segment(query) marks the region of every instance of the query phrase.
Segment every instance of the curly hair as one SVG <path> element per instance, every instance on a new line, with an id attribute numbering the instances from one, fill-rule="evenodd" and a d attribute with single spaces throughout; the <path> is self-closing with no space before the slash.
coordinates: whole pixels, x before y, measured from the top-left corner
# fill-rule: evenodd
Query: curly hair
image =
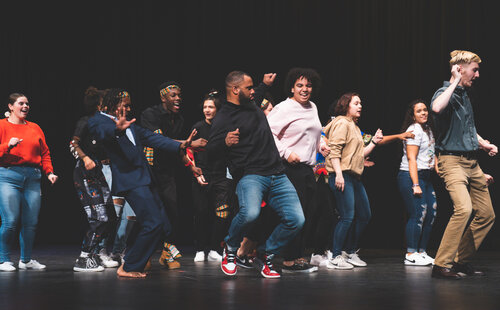
<path id="1" fill-rule="evenodd" d="M 122 99 L 121 93 L 126 92 L 124 89 L 115 88 L 114 88 L 107 90 L 105 94 L 102 102 L 102 106 L 109 112 L 107 113 L 114 113 L 117 107 L 120 103 Z"/>
<path id="2" fill-rule="evenodd" d="M 418 99 L 414 100 L 409 104 L 405 114 L 405 117 L 401 128 L 401 132 L 406 132 L 409 126 L 415 123 L 414 115 L 415 107 L 418 103 L 423 103 L 427 107 L 428 111 L 430 111 L 428 104 L 423 100 L 421 99 Z M 431 132 L 434 136 L 435 131 L 434 128 L 433 120 L 429 112 L 427 121 L 425 124 L 422 124 L 422 127 L 429 137 Z"/>
<path id="3" fill-rule="evenodd" d="M 311 68 L 304 68 L 296 67 L 289 70 L 286 77 L 284 87 L 284 91 L 288 97 L 293 97 L 291 90 L 294 86 L 297 80 L 304 78 L 308 80 L 312 85 L 313 89 L 312 93 L 313 95 L 318 93 L 321 86 L 321 79 L 317 71 Z"/>
<path id="4" fill-rule="evenodd" d="M 97 110 L 102 101 L 103 95 L 104 95 L 104 91 L 100 90 L 93 86 L 89 86 L 85 91 L 84 98 L 84 102 L 85 110 L 86 114 L 90 115 L 94 114 Z"/>

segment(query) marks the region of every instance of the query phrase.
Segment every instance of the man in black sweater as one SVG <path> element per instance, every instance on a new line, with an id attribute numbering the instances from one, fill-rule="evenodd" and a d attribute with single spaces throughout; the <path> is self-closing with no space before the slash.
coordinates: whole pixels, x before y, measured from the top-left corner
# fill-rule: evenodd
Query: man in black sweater
<path id="1" fill-rule="evenodd" d="M 237 270 L 235 262 L 237 250 L 244 236 L 258 217 L 261 209 L 261 203 L 264 198 L 280 218 L 280 222 L 265 243 L 259 247 L 259 257 L 262 262 L 261 274 L 267 278 L 279 278 L 280 274 L 273 269 L 272 260 L 275 254 L 279 254 L 285 245 L 294 238 L 304 224 L 304 217 L 298 196 L 293 186 L 284 173 L 284 169 L 265 115 L 252 101 L 254 93 L 252 78 L 246 73 L 239 71 L 233 71 L 226 76 L 226 92 L 227 100 L 215 117 L 207 148 L 209 158 L 216 158 L 227 155 L 230 173 L 237 182 L 236 190 L 240 208 L 231 223 L 228 234 L 225 239 L 226 244 L 221 265 L 222 271 L 228 275 L 235 275 Z"/>

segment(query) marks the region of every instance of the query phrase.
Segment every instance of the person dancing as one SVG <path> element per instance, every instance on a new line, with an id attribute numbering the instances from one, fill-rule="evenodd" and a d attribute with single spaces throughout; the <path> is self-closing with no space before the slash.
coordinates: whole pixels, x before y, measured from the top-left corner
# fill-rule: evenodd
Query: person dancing
<path id="1" fill-rule="evenodd" d="M 362 135 L 357 123 L 361 115 L 362 108 L 360 96 L 355 93 L 348 93 L 341 96 L 337 103 L 335 110 L 336 117 L 325 127 L 324 131 L 331 151 L 326 160 L 326 165 L 329 176 L 329 184 L 336 198 L 336 204 L 340 217 L 335 229 L 333 237 L 333 257 L 327 264 L 327 268 L 344 269 L 351 269 L 355 266 L 367 266 L 366 262 L 360 259 L 357 253 L 359 240 L 371 217 L 371 211 L 367 195 L 364 186 L 361 181 L 361 176 L 364 169 L 364 160 L 372 152 L 375 147 L 383 138 L 382 132 L 379 128 L 365 147 Z"/>
<path id="2" fill-rule="evenodd" d="M 432 125 L 427 106 L 424 101 L 419 99 L 412 102 L 408 107 L 401 131 L 412 132 L 415 138 L 409 138 L 403 142 L 403 154 L 397 179 L 399 189 L 409 216 L 406 227 L 406 237 L 407 251 L 404 261 L 404 265 L 417 266 L 425 266 L 433 264 L 435 260 L 426 253 L 427 246 L 430 236 L 437 208 L 435 191 L 431 182 L 431 176 L 432 170 L 437 169 L 437 162 L 435 154 L 435 143 Z"/>
<path id="3" fill-rule="evenodd" d="M 2 220 L 0 230 L 0 271 L 15 271 L 14 263 L 10 260 L 11 250 L 19 223 L 21 223 L 19 238 L 21 254 L 18 265 L 18 269 L 34 269 L 38 270 L 45 269 L 46 265 L 40 263 L 32 258 L 32 251 L 41 203 L 41 189 L 40 184 L 42 171 L 52 185 L 58 180 L 58 176 L 54 174 L 49 149 L 46 142 L 44 133 L 38 125 L 26 120 L 30 110 L 30 104 L 27 97 L 20 93 L 9 94 L 7 118 L 0 120 L 0 216 Z"/>
<path id="4" fill-rule="evenodd" d="M 432 98 L 431 109 L 436 122 L 438 134 L 436 138 L 436 145 L 439 173 L 445 184 L 454 206 L 454 210 L 446 228 L 436 255 L 431 277 L 450 279 L 459 279 L 464 276 L 484 275 L 484 272 L 478 270 L 471 265 L 472 258 L 493 225 L 495 216 L 488 188 L 487 180 L 478 163 L 478 148 L 485 150 L 491 157 L 498 153 L 497 146 L 484 139 L 477 133 L 471 101 L 468 96 L 468 90 L 479 76 L 479 65 L 482 61 L 478 55 L 469 51 L 455 50 L 450 53 L 451 76 L 449 81 L 445 81 L 442 87 L 437 90 Z M 468 222 L 473 213 L 473 218 L 468 226 Z"/>
<path id="5" fill-rule="evenodd" d="M 89 119 L 88 124 L 90 133 L 95 136 L 97 140 L 102 142 L 106 152 L 111 161 L 111 168 L 113 177 L 112 192 L 121 195 L 128 201 L 136 215 L 136 220 L 141 228 L 125 255 L 124 262 L 117 270 L 118 276 L 136 278 L 147 277 L 144 268 L 159 244 L 161 239 L 170 232 L 170 224 L 163 208 L 161 201 L 153 183 L 153 179 L 143 151 L 144 146 L 154 147 L 169 152 L 181 152 L 191 144 L 191 138 L 194 133 L 185 141 L 181 143 L 148 130 L 134 124 L 135 119 L 129 120 L 125 117 L 131 108 L 131 102 L 129 93 L 120 89 L 110 89 L 104 97 L 103 104 L 107 113 L 99 112 Z"/>

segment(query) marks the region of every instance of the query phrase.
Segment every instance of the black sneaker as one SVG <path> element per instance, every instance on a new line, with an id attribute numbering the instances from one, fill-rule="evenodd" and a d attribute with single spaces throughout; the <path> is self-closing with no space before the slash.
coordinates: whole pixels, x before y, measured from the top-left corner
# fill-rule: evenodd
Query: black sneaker
<path id="1" fill-rule="evenodd" d="M 290 266 L 284 265 L 282 265 L 282 272 L 288 272 L 293 273 L 291 272 L 302 273 L 309 273 L 314 272 L 318 270 L 318 267 L 305 262 L 304 263 L 300 263 L 294 262 L 294 264 Z"/>
<path id="2" fill-rule="evenodd" d="M 105 268 L 97 261 L 97 257 L 93 255 L 88 255 L 90 256 L 84 257 L 80 256 L 76 261 L 73 270 L 77 272 L 97 272 L 104 271 Z"/>
<path id="3" fill-rule="evenodd" d="M 253 263 L 253 259 L 249 258 L 248 255 L 247 255 L 240 257 L 241 256 L 236 256 L 236 265 L 240 267 L 248 269 L 252 269 L 254 268 Z"/>
<path id="4" fill-rule="evenodd" d="M 485 274 L 484 272 L 476 269 L 469 263 L 465 263 L 461 264 L 457 263 L 453 263 L 453 265 L 452 270 L 458 273 L 460 273 L 464 274 L 468 276 L 484 276 Z"/>

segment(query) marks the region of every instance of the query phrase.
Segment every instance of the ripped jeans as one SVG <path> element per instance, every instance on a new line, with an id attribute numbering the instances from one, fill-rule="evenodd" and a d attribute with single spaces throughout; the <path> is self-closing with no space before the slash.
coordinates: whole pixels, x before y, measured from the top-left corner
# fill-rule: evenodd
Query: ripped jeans
<path id="1" fill-rule="evenodd" d="M 422 193 L 421 197 L 417 197 L 413 195 L 412 182 L 410 176 L 409 171 L 400 170 L 398 174 L 398 186 L 406 207 L 408 214 L 408 221 L 406 227 L 406 232 L 407 252 L 411 253 L 416 252 L 422 252 L 426 251 L 436 213 L 437 206 L 435 192 L 431 182 L 431 170 L 418 170 L 418 180 Z"/>

